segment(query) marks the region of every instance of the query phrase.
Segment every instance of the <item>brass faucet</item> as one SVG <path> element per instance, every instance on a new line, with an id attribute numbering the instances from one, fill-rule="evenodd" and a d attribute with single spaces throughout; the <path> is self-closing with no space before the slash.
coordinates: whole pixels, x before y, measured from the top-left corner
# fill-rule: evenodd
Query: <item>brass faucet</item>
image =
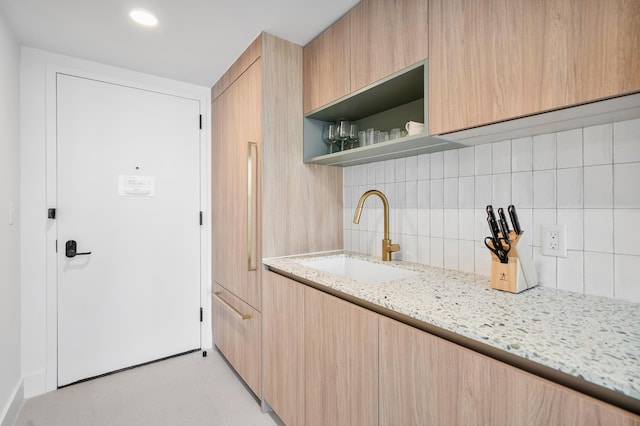
<path id="1" fill-rule="evenodd" d="M 382 261 L 390 261 L 392 252 L 400 251 L 400 244 L 392 244 L 389 238 L 389 207 L 387 198 L 383 193 L 377 190 L 368 190 L 359 199 L 355 212 L 353 222 L 357 224 L 359 223 L 364 202 L 371 195 L 378 195 L 382 201 L 384 210 L 384 233 L 382 243 Z"/>

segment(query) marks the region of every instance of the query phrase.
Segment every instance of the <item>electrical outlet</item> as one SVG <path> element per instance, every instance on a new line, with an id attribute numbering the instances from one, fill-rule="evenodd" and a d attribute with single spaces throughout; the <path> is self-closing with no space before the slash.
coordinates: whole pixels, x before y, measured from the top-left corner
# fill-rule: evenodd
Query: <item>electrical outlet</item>
<path id="1" fill-rule="evenodd" d="M 542 254 L 546 256 L 567 257 L 566 240 L 566 225 L 542 225 Z"/>

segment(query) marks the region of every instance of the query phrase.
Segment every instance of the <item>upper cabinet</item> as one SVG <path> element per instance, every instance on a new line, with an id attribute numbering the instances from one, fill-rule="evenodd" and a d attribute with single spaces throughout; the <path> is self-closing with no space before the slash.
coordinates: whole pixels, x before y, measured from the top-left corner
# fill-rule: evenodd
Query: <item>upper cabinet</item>
<path id="1" fill-rule="evenodd" d="M 500 0 L 431 0 L 429 15 L 429 134 L 441 134 L 611 97 L 640 90 L 640 2 L 624 0 L 601 1 L 597 0 L 515 0 L 507 2 Z"/>
<path id="2" fill-rule="evenodd" d="M 428 46 L 428 0 L 364 0 L 355 7 L 311 42 L 303 48 L 304 66 L 304 114 L 308 113 L 423 60 L 427 58 Z"/>
<path id="3" fill-rule="evenodd" d="M 303 49 L 303 105 L 305 113 L 313 110 L 334 100 L 346 95 L 350 92 L 350 47 L 349 42 L 350 20 L 350 14 L 347 14 L 337 21 Z"/>
<path id="4" fill-rule="evenodd" d="M 351 39 L 351 92 L 355 91 L 420 61 L 428 58 L 428 0 L 364 0 L 350 12 L 351 20 L 351 27 L 350 31 Z"/>

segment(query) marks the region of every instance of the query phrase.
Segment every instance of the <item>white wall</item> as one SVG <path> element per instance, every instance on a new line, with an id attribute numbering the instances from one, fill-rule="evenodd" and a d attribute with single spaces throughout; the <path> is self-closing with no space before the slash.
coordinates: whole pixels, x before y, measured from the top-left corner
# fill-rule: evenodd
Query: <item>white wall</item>
<path id="1" fill-rule="evenodd" d="M 21 385 L 20 362 L 20 259 L 19 254 L 20 238 L 18 214 L 20 210 L 19 137 L 19 45 L 5 23 L 4 17 L 0 14 L 0 348 L 0 424 L 4 420 L 11 421 L 9 412 L 12 403 L 23 398 L 19 390 Z M 9 203 L 15 204 L 15 216 L 13 225 L 9 225 Z"/>
<path id="2" fill-rule="evenodd" d="M 55 206 L 54 163 L 55 132 L 55 101 L 54 72 L 60 71 L 112 81 L 200 100 L 203 118 L 203 158 L 204 184 L 202 189 L 205 217 L 205 226 L 202 244 L 204 262 L 201 271 L 203 283 L 210 283 L 209 261 L 210 231 L 206 225 L 210 208 L 209 185 L 210 179 L 209 144 L 210 89 L 65 56 L 22 46 L 20 67 L 21 91 L 21 145 L 22 245 L 22 367 L 25 397 L 31 397 L 56 388 L 56 321 L 55 242 L 55 221 L 47 219 L 47 208 Z M 204 318 L 210 318 L 210 288 L 208 284 L 202 291 Z M 211 346 L 211 324 L 205 323 L 203 328 L 202 343 L 203 349 Z"/>
<path id="3" fill-rule="evenodd" d="M 391 208 L 390 238 L 401 245 L 400 257 L 405 260 L 486 275 L 490 275 L 490 254 L 482 242 L 488 234 L 485 206 L 492 203 L 495 209 L 515 204 L 525 233 L 522 242 L 532 248 L 534 262 L 542 285 L 578 292 L 640 302 L 640 243 L 640 119 L 636 119 L 465 148 L 344 168 L 344 249 L 376 255 L 381 252 L 382 226 L 381 205 L 377 198 L 367 200 L 360 225 L 351 223 L 360 194 L 371 188 L 379 189 L 388 196 Z M 567 224 L 568 258 L 547 257 L 541 255 L 541 225 Z"/>

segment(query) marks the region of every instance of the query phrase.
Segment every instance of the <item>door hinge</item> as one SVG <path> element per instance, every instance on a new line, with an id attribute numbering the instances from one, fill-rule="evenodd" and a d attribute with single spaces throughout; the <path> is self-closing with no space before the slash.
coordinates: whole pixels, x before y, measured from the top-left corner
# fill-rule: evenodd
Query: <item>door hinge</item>
<path id="1" fill-rule="evenodd" d="M 49 208 L 48 211 L 48 219 L 55 219 L 56 217 L 56 209 L 54 208 Z"/>
<path id="2" fill-rule="evenodd" d="M 57 254 L 58 250 L 58 240 L 55 240 L 55 251 Z"/>
<path id="3" fill-rule="evenodd" d="M 200 307 L 200 322 L 203 322 L 203 309 L 204 308 Z"/>
<path id="4" fill-rule="evenodd" d="M 199 213 L 199 221 L 201 227 L 203 224 L 203 213 L 201 210 Z"/>
<path id="5" fill-rule="evenodd" d="M 202 115 L 199 115 L 199 129 L 202 129 Z"/>

